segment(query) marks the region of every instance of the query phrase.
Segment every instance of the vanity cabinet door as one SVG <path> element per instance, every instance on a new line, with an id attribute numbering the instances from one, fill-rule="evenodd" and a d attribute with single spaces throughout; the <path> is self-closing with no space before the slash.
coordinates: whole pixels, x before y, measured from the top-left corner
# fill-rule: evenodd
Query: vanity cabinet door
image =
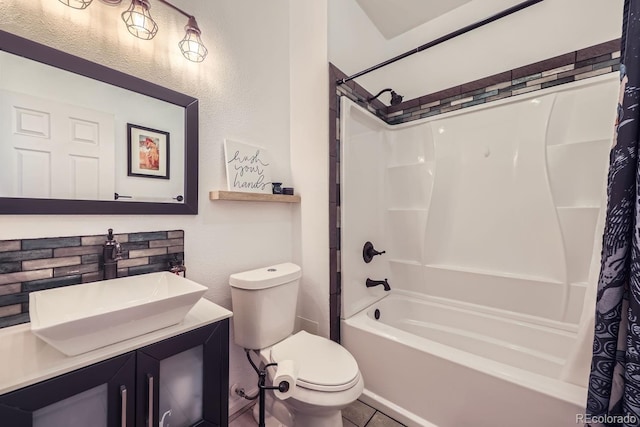
<path id="1" fill-rule="evenodd" d="M 136 370 L 137 390 L 136 427 L 153 427 L 228 426 L 228 365 L 229 320 L 221 321 L 142 348 L 137 351 L 137 366 Z"/>
<path id="2" fill-rule="evenodd" d="M 135 372 L 135 353 L 131 352 L 6 394 L 0 397 L 0 425 L 15 427 L 116 427 L 134 426 Z"/>

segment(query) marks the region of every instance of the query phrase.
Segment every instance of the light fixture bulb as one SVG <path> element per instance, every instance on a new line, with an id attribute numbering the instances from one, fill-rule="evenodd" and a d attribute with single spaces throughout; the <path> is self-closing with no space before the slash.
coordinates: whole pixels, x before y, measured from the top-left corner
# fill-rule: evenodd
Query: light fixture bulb
<path id="1" fill-rule="evenodd" d="M 92 0 L 58 0 L 62 3 L 72 8 L 77 9 L 85 9 L 91 4 Z"/>
<path id="2" fill-rule="evenodd" d="M 132 0 L 131 4 L 126 11 L 121 14 L 122 18 L 126 25 L 129 32 L 136 37 L 146 40 L 150 40 L 157 34 L 158 26 L 151 16 L 149 11 L 150 7 L 148 0 Z"/>
<path id="3" fill-rule="evenodd" d="M 185 27 L 186 34 L 184 38 L 178 43 L 184 57 L 193 62 L 202 62 L 207 55 L 208 51 L 204 45 L 200 37 L 201 32 L 196 22 L 195 18 L 191 16 L 188 21 L 188 23 Z"/>

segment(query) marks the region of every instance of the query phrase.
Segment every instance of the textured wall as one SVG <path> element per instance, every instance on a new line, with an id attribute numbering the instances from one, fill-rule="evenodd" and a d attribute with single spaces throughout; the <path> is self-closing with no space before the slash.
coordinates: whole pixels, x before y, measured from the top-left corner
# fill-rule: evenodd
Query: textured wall
<path id="1" fill-rule="evenodd" d="M 328 188 L 327 183 L 329 171 L 327 138 L 328 134 L 328 83 L 326 79 L 327 65 L 327 0 L 313 0 L 313 2 L 292 1 L 290 21 L 291 45 L 290 73 L 291 85 L 291 142 L 292 172 L 294 176 L 296 189 L 304 198 L 299 207 L 299 215 L 294 216 L 294 260 L 302 266 L 303 275 L 298 307 L 299 316 L 312 322 L 300 321 L 300 327 L 324 336 L 329 336 L 329 254 L 326 249 L 328 244 Z"/>

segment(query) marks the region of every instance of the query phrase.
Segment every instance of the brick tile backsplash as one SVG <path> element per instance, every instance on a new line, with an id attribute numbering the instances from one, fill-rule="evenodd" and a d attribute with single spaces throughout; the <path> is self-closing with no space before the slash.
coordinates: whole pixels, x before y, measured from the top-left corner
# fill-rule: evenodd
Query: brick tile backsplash
<path id="1" fill-rule="evenodd" d="M 176 246 L 183 245 L 185 241 L 181 238 L 177 238 L 175 239 L 157 240 L 149 241 L 149 247 L 152 248 L 156 248 L 172 246 Z"/>
<path id="2" fill-rule="evenodd" d="M 143 233 L 136 233 L 129 236 L 129 242 L 137 242 L 154 240 L 158 240 L 167 239 L 167 232 L 145 232 Z"/>
<path id="3" fill-rule="evenodd" d="M 166 246 L 165 248 L 155 248 L 149 249 L 135 250 L 131 250 L 129 253 L 130 258 L 145 257 L 155 255 L 167 254 Z"/>
<path id="4" fill-rule="evenodd" d="M 61 237 L 59 238 L 28 239 L 22 241 L 21 249 L 24 250 L 65 247 L 76 246 L 80 246 L 80 237 Z"/>
<path id="5" fill-rule="evenodd" d="M 70 256 L 72 257 L 51 258 L 35 260 L 23 261 L 22 264 L 22 270 L 35 270 L 50 267 L 58 267 L 81 264 L 81 256 Z"/>
<path id="6" fill-rule="evenodd" d="M 182 246 L 172 246 L 167 248 L 167 253 L 172 254 L 176 254 L 183 253 L 184 251 L 184 246 L 180 245 Z"/>
<path id="7" fill-rule="evenodd" d="M 10 284 L 12 285 L 8 285 L 0 286 L 0 296 L 3 295 L 16 293 L 20 292 L 20 284 Z"/>
<path id="8" fill-rule="evenodd" d="M 81 274 L 100 271 L 99 270 L 100 265 L 97 263 L 92 264 L 86 264 L 76 265 L 54 268 L 54 277 L 61 277 L 65 276 Z"/>
<path id="9" fill-rule="evenodd" d="M 58 248 L 54 250 L 54 257 L 63 257 L 76 255 L 95 254 L 102 254 L 102 246 L 95 245 L 93 246 L 82 246 L 63 248 Z"/>
<path id="10" fill-rule="evenodd" d="M 125 259 L 118 262 L 118 267 L 120 268 L 131 267 L 149 264 L 149 258 L 147 257 L 139 257 L 141 258 L 137 258 Z"/>
<path id="11" fill-rule="evenodd" d="M 21 248 L 21 242 L 18 240 L 13 240 L 9 241 L 0 241 L 0 252 L 15 251 L 19 251 Z"/>
<path id="12" fill-rule="evenodd" d="M 175 231 L 171 231 L 167 232 L 167 238 L 170 239 L 180 238 L 184 238 L 184 231 L 182 230 L 173 230 Z"/>
<path id="13" fill-rule="evenodd" d="M 86 236 L 75 236 L 37 239 L 9 240 L 0 241 L 0 328 L 22 323 L 29 322 L 28 308 L 29 292 L 83 283 L 95 282 L 103 279 L 103 267 L 102 246 L 106 239 L 106 234 Z M 184 261 L 184 230 L 179 230 L 116 234 L 115 238 L 122 246 L 122 260 L 118 261 L 118 277 L 170 270 L 169 262 L 175 259 Z"/>
<path id="14" fill-rule="evenodd" d="M 51 258 L 53 254 L 53 249 L 41 249 L 39 250 L 18 251 L 4 252 L 0 252 L 0 263 L 15 261 L 20 261 L 36 259 Z"/>
<path id="15" fill-rule="evenodd" d="M 48 279 L 40 280 L 36 280 L 22 283 L 22 292 L 29 292 L 34 291 L 65 286 L 73 284 L 77 284 L 81 283 L 81 275 L 69 275 L 71 276 L 60 277 Z"/>
<path id="16" fill-rule="evenodd" d="M 21 271 L 21 263 L 18 261 L 14 261 L 12 262 L 6 262 L 0 263 L 0 274 L 10 273 L 17 272 Z"/>
<path id="17" fill-rule="evenodd" d="M 44 270 L 40 270 L 30 271 L 11 273 L 0 275 L 0 285 L 10 284 L 20 282 L 26 282 L 39 279 L 49 278 L 53 277 L 53 269 L 46 269 Z"/>

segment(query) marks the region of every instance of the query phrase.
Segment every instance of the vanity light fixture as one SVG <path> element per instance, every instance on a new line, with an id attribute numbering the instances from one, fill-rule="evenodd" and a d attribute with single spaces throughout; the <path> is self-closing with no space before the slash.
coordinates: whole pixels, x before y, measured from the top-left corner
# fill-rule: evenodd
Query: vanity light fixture
<path id="1" fill-rule="evenodd" d="M 201 32 L 196 22 L 195 17 L 189 14 L 165 0 L 157 0 L 170 7 L 188 18 L 188 22 L 185 28 L 186 33 L 185 36 L 178 44 L 184 57 L 193 62 L 202 62 L 205 58 L 208 52 L 200 37 Z"/>
<path id="2" fill-rule="evenodd" d="M 184 38 L 179 42 L 179 46 L 182 52 L 183 56 L 189 60 L 195 62 L 202 62 L 205 58 L 208 52 L 200 37 L 201 32 L 194 17 L 190 16 L 187 24 L 185 27 L 186 33 Z"/>
<path id="3" fill-rule="evenodd" d="M 127 10 L 121 14 L 121 16 L 126 25 L 129 32 L 136 37 L 146 40 L 150 40 L 157 34 L 158 26 L 149 13 L 150 5 L 148 0 L 132 0 L 131 4 Z"/>
<path id="4" fill-rule="evenodd" d="M 62 3 L 72 8 L 77 9 L 84 9 L 88 7 L 91 4 L 92 0 L 58 0 Z"/>
<path id="5" fill-rule="evenodd" d="M 150 0 L 131 0 L 131 4 L 127 10 L 121 14 L 121 16 L 126 25 L 129 32 L 136 37 L 146 40 L 154 38 L 158 31 L 159 27 L 150 14 Z M 170 7 L 188 18 L 188 22 L 185 28 L 186 33 L 184 37 L 178 44 L 179 47 L 184 57 L 193 62 L 202 62 L 208 54 L 208 50 L 204 45 L 200 37 L 201 31 L 198 26 L 195 17 L 187 13 L 165 0 L 157 0 Z M 84 9 L 88 7 L 93 0 L 58 0 L 63 4 L 76 9 Z M 121 0 L 99 0 L 109 6 L 116 6 L 123 2 Z"/>

